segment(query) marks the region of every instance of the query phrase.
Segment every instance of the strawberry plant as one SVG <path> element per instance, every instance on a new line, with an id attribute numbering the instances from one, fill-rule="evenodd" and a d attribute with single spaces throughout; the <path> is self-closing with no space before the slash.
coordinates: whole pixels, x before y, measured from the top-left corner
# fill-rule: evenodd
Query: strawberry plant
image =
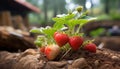
<path id="1" fill-rule="evenodd" d="M 95 52 L 96 48 L 96 46 L 94 45 L 94 47 L 93 46 L 93 45 L 91 45 L 83 46 L 83 45 L 85 41 L 84 40 L 84 33 L 82 31 L 82 27 L 90 21 L 95 19 L 96 18 L 92 18 L 87 16 L 88 12 L 88 11 L 83 12 L 83 8 L 84 7 L 80 6 L 76 8 L 77 9 L 73 11 L 63 15 L 58 15 L 54 18 L 53 19 L 54 23 L 55 22 L 53 26 L 52 27 L 48 26 L 44 28 L 42 27 L 30 30 L 30 32 L 35 33 L 41 34 L 37 37 L 37 38 L 35 42 L 35 44 L 41 48 L 43 48 L 42 50 L 46 56 L 49 60 L 53 60 L 55 59 L 58 54 L 59 56 L 60 50 L 62 50 L 67 52 L 71 50 L 72 50 L 76 51 L 83 47 L 86 47 L 84 48 L 90 51 L 90 52 Z M 94 51 L 91 50 L 93 49 L 91 48 L 95 48 Z"/>

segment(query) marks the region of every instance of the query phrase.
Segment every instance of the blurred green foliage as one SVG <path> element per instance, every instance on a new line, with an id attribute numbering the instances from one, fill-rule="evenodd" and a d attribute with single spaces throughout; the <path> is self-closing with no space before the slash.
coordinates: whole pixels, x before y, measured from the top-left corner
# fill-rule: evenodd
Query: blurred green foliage
<path id="1" fill-rule="evenodd" d="M 99 28 L 90 32 L 90 36 L 95 37 L 97 37 L 103 35 L 105 33 L 105 29 L 103 28 Z"/>
<path id="2" fill-rule="evenodd" d="M 114 12 L 110 14 L 111 19 L 116 20 L 120 20 L 120 12 Z"/>
<path id="3" fill-rule="evenodd" d="M 101 21 L 99 20 L 111 20 L 111 17 L 110 16 L 106 14 L 103 14 L 99 16 L 98 15 L 97 20 Z"/>
<path id="4" fill-rule="evenodd" d="M 48 25 L 46 24 L 51 24 L 53 23 L 52 18 L 56 16 L 58 14 L 68 13 L 66 11 L 70 9 L 71 8 L 75 7 L 79 5 L 82 5 L 85 9 L 83 10 L 88 10 L 90 11 L 89 15 L 92 16 L 98 17 L 98 20 L 120 20 L 120 15 L 119 17 L 120 13 L 119 14 L 120 10 L 120 0 L 26 0 L 28 1 L 39 8 L 40 8 L 41 12 L 40 14 L 33 13 L 29 14 L 29 19 L 31 24 L 44 24 Z M 90 6 L 90 8 L 85 7 L 87 6 Z M 74 10 L 73 8 L 72 10 Z"/>
<path id="5" fill-rule="evenodd" d="M 103 14 L 97 17 L 99 21 L 102 20 L 120 20 L 120 13 L 111 13 L 109 14 Z"/>

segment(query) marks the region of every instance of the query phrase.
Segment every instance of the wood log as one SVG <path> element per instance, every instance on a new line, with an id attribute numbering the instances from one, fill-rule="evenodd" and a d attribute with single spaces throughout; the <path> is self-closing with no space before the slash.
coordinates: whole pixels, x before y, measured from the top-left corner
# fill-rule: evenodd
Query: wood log
<path id="1" fill-rule="evenodd" d="M 112 37 L 99 37 L 95 38 L 95 43 L 98 45 L 102 43 L 104 44 L 103 47 L 106 48 L 116 51 L 120 51 L 120 37 L 118 36 L 114 36 Z"/>
<path id="2" fill-rule="evenodd" d="M 94 43 L 98 46 L 102 45 L 101 46 L 101 47 L 109 49 L 115 51 L 120 51 L 120 36 L 110 36 L 112 37 L 108 36 L 103 36 L 105 37 L 95 37 L 97 38 L 87 37 L 86 36 L 85 40 L 93 40 L 94 39 Z"/>
<path id="3" fill-rule="evenodd" d="M 34 39 L 29 36 L 31 35 L 24 35 L 17 32 L 15 32 L 17 31 L 11 28 L 6 27 L 4 28 L 5 27 L 0 27 L 0 50 L 5 50 L 14 52 L 12 51 L 19 51 L 17 50 L 23 51 L 29 48 L 36 48 L 36 47 L 33 42 L 34 42 Z"/>
<path id="4" fill-rule="evenodd" d="M 99 28 L 103 28 L 107 29 L 111 28 L 116 25 L 119 27 L 120 27 L 120 20 L 115 21 L 111 20 L 107 20 L 103 21 L 93 21 L 85 25 L 84 28 L 83 28 L 86 34 L 89 35 L 91 31 Z"/>

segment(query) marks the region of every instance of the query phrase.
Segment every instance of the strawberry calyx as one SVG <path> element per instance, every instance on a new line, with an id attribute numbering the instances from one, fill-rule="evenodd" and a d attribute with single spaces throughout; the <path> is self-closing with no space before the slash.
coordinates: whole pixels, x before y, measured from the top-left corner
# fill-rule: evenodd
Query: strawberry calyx
<path id="1" fill-rule="evenodd" d="M 91 43 L 95 42 L 94 41 L 94 39 L 92 40 L 88 40 L 84 41 L 84 43 L 82 44 L 82 48 L 83 47 L 88 44 Z"/>

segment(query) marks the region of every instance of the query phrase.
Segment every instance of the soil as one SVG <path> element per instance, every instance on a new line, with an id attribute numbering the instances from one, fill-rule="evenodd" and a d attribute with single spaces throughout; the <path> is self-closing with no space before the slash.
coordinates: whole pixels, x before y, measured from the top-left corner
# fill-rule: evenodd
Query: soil
<path id="1" fill-rule="evenodd" d="M 70 51 L 66 56 L 61 59 L 60 59 L 62 54 L 58 56 L 55 60 L 51 61 L 47 60 L 45 56 L 45 55 L 41 54 L 43 53 L 38 52 L 38 50 L 34 49 L 27 49 L 26 51 L 18 53 L 12 53 L 5 51 L 1 51 L 0 54 L 0 69 L 120 69 L 120 52 L 114 51 L 107 49 L 103 48 L 101 49 L 97 49 L 97 52 L 96 53 L 92 53 L 85 51 L 81 50 L 74 52 L 75 51 Z"/>

